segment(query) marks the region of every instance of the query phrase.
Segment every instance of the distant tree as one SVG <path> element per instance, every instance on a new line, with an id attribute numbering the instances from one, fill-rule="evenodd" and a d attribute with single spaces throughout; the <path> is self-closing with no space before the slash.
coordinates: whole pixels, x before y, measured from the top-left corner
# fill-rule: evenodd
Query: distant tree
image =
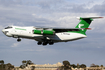
<path id="1" fill-rule="evenodd" d="M 86 65 L 85 64 L 81 64 L 80 67 L 81 68 L 86 68 Z"/>
<path id="2" fill-rule="evenodd" d="M 71 66 L 70 65 L 69 61 L 63 61 L 63 65 L 65 66 L 69 66 L 67 65 Z"/>
<path id="3" fill-rule="evenodd" d="M 26 62 L 27 64 L 26 60 L 23 60 L 22 62 L 22 66 L 21 64 L 19 68 L 24 69 L 26 66 Z"/>
<path id="4" fill-rule="evenodd" d="M 8 70 L 11 70 L 15 67 L 10 63 L 4 65 L 7 67 L 4 69 Z"/>
<path id="5" fill-rule="evenodd" d="M 33 64 L 31 60 L 28 60 L 26 61 L 28 65 L 34 64 L 34 62 Z"/>
<path id="6" fill-rule="evenodd" d="M 71 67 L 69 61 L 63 61 L 64 69 L 71 69 Z"/>
<path id="7" fill-rule="evenodd" d="M 99 67 L 99 65 L 96 65 L 96 67 Z"/>
<path id="8" fill-rule="evenodd" d="M 26 63 L 26 60 L 24 60 L 23 59 L 22 64 Z"/>
<path id="9" fill-rule="evenodd" d="M 63 65 L 57 68 L 57 70 L 71 70 L 71 67 L 69 61 L 63 61 Z"/>
<path id="10" fill-rule="evenodd" d="M 22 69 L 26 67 L 27 62 L 28 61 L 24 60 L 22 61 L 22 65 L 20 66 Z"/>
<path id="11" fill-rule="evenodd" d="M 70 66 L 74 68 L 78 67 L 74 64 L 70 65 Z"/>
<path id="12" fill-rule="evenodd" d="M 103 65 L 99 66 L 102 67 L 103 67 Z"/>
<path id="13" fill-rule="evenodd" d="M 24 69 L 25 67 L 29 65 L 34 64 L 34 62 L 33 64 L 31 60 L 26 60 L 28 61 L 24 60 L 22 62 L 22 65 L 20 65 L 20 68 Z"/>
<path id="14" fill-rule="evenodd" d="M 80 66 L 81 65 L 77 64 L 77 68 L 80 68 Z"/>
<path id="15" fill-rule="evenodd" d="M 90 67 L 96 67 L 96 65 L 95 64 L 91 64 Z"/>
<path id="16" fill-rule="evenodd" d="M 24 65 L 20 65 L 20 67 L 18 68 L 24 69 L 26 67 Z"/>
<path id="17" fill-rule="evenodd" d="M 4 60 L 0 60 L 0 63 L 3 64 L 4 64 Z"/>
<path id="18" fill-rule="evenodd" d="M 26 60 L 23 60 L 22 63 L 22 65 L 26 66 Z"/>
<path id="19" fill-rule="evenodd" d="M 2 67 L 2 70 L 3 70 L 4 62 L 4 60 L 0 60 L 0 63 Z"/>

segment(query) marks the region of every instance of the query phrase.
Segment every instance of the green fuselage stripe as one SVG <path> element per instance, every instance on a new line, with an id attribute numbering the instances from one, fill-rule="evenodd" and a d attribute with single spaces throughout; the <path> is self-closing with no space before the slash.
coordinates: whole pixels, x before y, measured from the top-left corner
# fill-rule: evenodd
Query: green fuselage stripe
<path id="1" fill-rule="evenodd" d="M 15 29 L 20 30 L 25 30 L 26 32 L 26 29 L 19 28 L 15 28 Z"/>

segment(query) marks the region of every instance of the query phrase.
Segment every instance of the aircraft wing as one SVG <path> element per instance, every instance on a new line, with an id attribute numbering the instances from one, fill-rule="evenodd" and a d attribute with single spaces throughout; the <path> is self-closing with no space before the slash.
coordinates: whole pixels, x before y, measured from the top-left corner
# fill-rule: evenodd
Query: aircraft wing
<path id="1" fill-rule="evenodd" d="M 54 29 L 55 33 L 63 32 L 74 31 L 79 31 L 79 29 L 73 28 L 54 28 L 53 31 Z"/>
<path id="2" fill-rule="evenodd" d="M 72 31 L 79 31 L 81 29 L 91 29 L 89 28 L 61 28 L 49 27 L 35 27 L 36 29 L 41 30 L 48 30 L 53 31 L 51 30 L 55 31 L 55 33 L 65 32 Z"/>
<path id="3" fill-rule="evenodd" d="M 85 29 L 86 29 L 90 30 L 92 28 L 53 28 L 53 30 L 57 33 L 62 32 L 75 31 L 79 31 Z"/>

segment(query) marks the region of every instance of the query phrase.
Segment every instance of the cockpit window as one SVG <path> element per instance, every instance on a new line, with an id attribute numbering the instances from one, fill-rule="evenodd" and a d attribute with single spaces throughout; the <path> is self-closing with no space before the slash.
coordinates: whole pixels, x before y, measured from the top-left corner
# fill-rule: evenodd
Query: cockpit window
<path id="1" fill-rule="evenodd" d="M 13 27 L 9 26 L 4 29 L 9 29 Z"/>

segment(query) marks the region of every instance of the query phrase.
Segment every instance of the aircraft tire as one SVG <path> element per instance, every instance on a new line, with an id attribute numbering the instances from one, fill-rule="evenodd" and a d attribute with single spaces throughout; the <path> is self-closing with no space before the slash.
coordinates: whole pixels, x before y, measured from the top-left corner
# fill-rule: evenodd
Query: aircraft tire
<path id="1" fill-rule="evenodd" d="M 49 42 L 49 45 L 53 45 L 55 43 L 53 42 Z"/>
<path id="2" fill-rule="evenodd" d="M 36 43 L 39 45 L 40 45 L 43 43 L 41 42 Z"/>
<path id="3" fill-rule="evenodd" d="M 22 41 L 20 40 L 22 39 L 17 39 L 18 42 Z"/>
<path id="4" fill-rule="evenodd" d="M 43 42 L 43 46 L 48 44 L 47 43 L 47 42 Z"/>

